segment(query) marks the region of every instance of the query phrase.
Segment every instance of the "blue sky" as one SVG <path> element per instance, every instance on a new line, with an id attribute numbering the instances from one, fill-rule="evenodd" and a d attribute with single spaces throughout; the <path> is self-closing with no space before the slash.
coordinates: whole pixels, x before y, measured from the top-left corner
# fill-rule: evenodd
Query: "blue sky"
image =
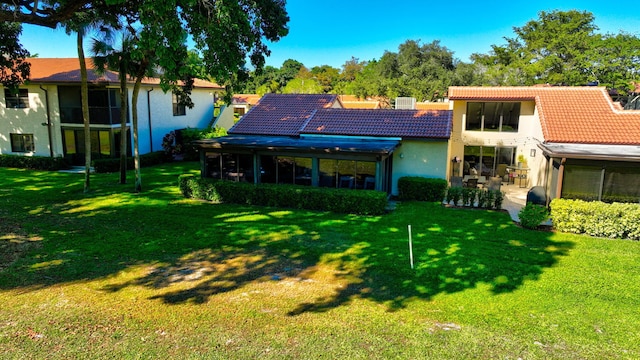
<path id="1" fill-rule="evenodd" d="M 492 44 L 505 44 L 504 37 L 514 37 L 513 27 L 523 26 L 529 20 L 537 19 L 539 11 L 566 10 L 575 9 L 588 11 L 594 14 L 596 24 L 602 33 L 616 33 L 623 31 L 640 36 L 640 15 L 630 7 L 606 1 L 514 1 L 470 1 L 440 2 L 411 0 L 407 1 L 357 0 L 289 0 L 286 5 L 290 18 L 288 36 L 270 46 L 272 53 L 266 63 L 279 68 L 285 60 L 291 58 L 299 61 L 309 68 L 325 64 L 340 68 L 351 56 L 363 60 L 379 59 L 385 51 L 397 52 L 398 46 L 407 40 L 421 40 L 424 44 L 439 39 L 441 44 L 454 52 L 454 57 L 467 62 L 471 53 L 488 53 Z M 24 46 L 32 53 L 42 57 L 76 57 L 75 36 L 69 36 L 61 29 L 53 30 L 30 26 L 25 26 L 21 39 Z"/>

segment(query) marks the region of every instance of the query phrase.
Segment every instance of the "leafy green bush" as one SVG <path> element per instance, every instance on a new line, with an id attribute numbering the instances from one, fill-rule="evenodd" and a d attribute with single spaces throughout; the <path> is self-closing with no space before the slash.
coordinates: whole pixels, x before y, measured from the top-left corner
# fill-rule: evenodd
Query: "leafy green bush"
<path id="1" fill-rule="evenodd" d="M 120 171 L 120 158 L 104 158 L 102 159 L 96 159 L 92 161 L 92 165 L 96 173 L 108 173 Z M 160 151 L 142 155 L 140 155 L 140 162 L 141 167 L 145 167 L 157 165 L 170 161 L 164 152 Z M 131 157 L 127 157 L 127 169 L 134 169 L 134 159 Z"/>
<path id="2" fill-rule="evenodd" d="M 184 160 L 192 161 L 199 160 L 199 155 L 198 148 L 192 144 L 193 141 L 203 139 L 215 138 L 227 135 L 225 128 L 216 127 L 214 128 L 204 129 L 188 128 L 182 129 L 178 131 L 177 142 L 175 146 L 183 156 Z"/>
<path id="3" fill-rule="evenodd" d="M 70 164 L 68 160 L 62 157 L 27 156 L 13 155 L 0 155 L 0 167 L 22 168 L 35 170 L 56 171 L 70 168 Z"/>
<path id="4" fill-rule="evenodd" d="M 186 197 L 207 200 L 222 203 L 232 203 L 291 208 L 369 215 L 378 215 L 384 213 L 387 205 L 387 196 L 385 192 L 369 190 L 357 190 L 312 187 L 306 186 L 267 184 L 255 184 L 243 182 L 235 182 L 198 177 L 191 174 L 187 174 L 179 176 L 179 185 L 181 193 Z"/>
<path id="5" fill-rule="evenodd" d="M 546 207 L 539 205 L 531 203 L 527 203 L 520 211 L 518 215 L 520 220 L 520 224 L 524 227 L 530 229 L 536 229 L 543 222 L 549 219 L 549 212 Z"/>
<path id="6" fill-rule="evenodd" d="M 640 240 L 640 204 L 618 203 L 609 204 L 597 201 L 587 201 L 567 199 L 554 199 L 551 203 L 551 217 L 555 228 L 560 231 L 601 237 Z"/>
<path id="7" fill-rule="evenodd" d="M 456 206 L 460 203 L 459 202 L 462 197 L 463 188 L 459 187 L 451 187 L 447 190 L 447 194 L 445 200 L 446 203 L 452 203 L 452 205 Z"/>
<path id="8" fill-rule="evenodd" d="M 434 202 L 440 202 L 444 198 L 448 184 L 446 180 L 442 179 L 418 177 L 401 177 L 398 181 L 399 200 L 412 200 Z"/>

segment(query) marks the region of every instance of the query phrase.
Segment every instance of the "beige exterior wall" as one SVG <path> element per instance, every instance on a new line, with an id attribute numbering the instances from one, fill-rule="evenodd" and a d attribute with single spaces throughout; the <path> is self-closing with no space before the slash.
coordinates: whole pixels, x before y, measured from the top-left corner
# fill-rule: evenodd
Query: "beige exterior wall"
<path id="1" fill-rule="evenodd" d="M 527 186 L 544 185 L 546 161 L 537 145 L 543 141 L 543 135 L 538 112 L 534 101 L 527 101 L 521 102 L 521 113 L 517 132 L 465 131 L 467 101 L 456 100 L 453 107 L 453 128 L 451 140 L 450 158 L 456 157 L 463 158 L 465 145 L 469 146 L 516 147 L 516 160 L 519 155 L 523 155 L 527 161 L 529 169 Z M 458 175 L 462 175 L 462 167 L 460 165 Z M 531 150 L 535 150 L 535 156 L 531 156 Z"/>
<path id="2" fill-rule="evenodd" d="M 393 155 L 392 190 L 392 195 L 398 195 L 398 179 L 405 176 L 418 176 L 430 178 L 437 178 L 446 179 L 448 168 L 448 142 L 445 140 L 424 141 L 412 140 L 403 140 L 401 146 L 397 148 Z"/>

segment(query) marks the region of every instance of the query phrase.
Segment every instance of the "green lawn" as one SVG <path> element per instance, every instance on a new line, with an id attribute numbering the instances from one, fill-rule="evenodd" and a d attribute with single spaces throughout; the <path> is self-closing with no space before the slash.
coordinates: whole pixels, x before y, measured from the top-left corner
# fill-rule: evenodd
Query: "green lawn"
<path id="1" fill-rule="evenodd" d="M 91 195 L 82 194 L 83 174 L 64 174 L 0 168 L 0 359 L 134 358 L 153 359 L 183 358 L 366 359 L 374 358 L 443 359 L 497 358 L 504 359 L 640 359 L 640 243 L 525 230 L 514 225 L 506 213 L 468 209 L 451 209 L 428 203 L 401 203 L 393 213 L 377 217 L 355 216 L 284 209 L 212 204 L 182 198 L 177 187 L 177 174 L 199 171 L 197 163 L 182 163 L 143 169 L 143 194 L 132 194 L 133 184 L 117 185 L 118 174 L 93 175 Z M 412 225 L 415 269 L 410 268 L 407 225 Z"/>

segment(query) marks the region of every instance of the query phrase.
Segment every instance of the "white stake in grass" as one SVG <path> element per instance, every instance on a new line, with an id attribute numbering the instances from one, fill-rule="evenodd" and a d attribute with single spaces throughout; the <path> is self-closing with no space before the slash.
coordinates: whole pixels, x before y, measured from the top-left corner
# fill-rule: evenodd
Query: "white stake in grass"
<path id="1" fill-rule="evenodd" d="M 410 260 L 411 269 L 414 269 L 413 253 L 412 246 L 412 236 L 411 225 L 408 225 L 409 244 L 409 248 Z"/>

